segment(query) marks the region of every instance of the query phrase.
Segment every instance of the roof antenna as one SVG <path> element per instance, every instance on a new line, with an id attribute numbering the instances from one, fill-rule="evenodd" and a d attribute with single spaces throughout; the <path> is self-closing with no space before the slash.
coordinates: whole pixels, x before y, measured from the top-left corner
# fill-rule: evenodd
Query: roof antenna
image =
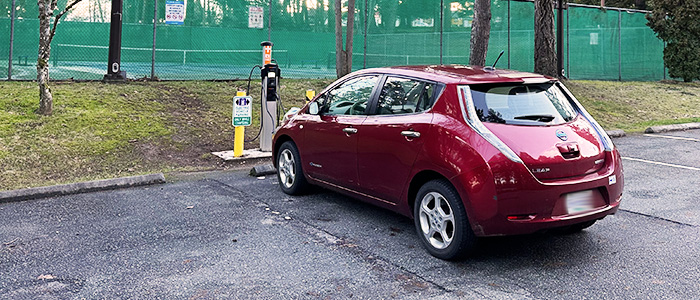
<path id="1" fill-rule="evenodd" d="M 504 53 L 505 51 L 506 50 L 502 50 L 499 55 L 495 61 L 492 66 L 488 66 L 484 67 L 484 70 L 491 71 L 495 70 L 495 66 Z"/>

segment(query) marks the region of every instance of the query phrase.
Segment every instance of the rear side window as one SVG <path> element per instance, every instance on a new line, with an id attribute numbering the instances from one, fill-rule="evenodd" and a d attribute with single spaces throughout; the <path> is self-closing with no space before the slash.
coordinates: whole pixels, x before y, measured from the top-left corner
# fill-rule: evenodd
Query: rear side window
<path id="1" fill-rule="evenodd" d="M 383 115 L 409 114 L 424 111 L 430 108 L 434 102 L 433 96 L 435 89 L 435 84 L 411 79 L 392 77 L 388 77 L 381 91 L 378 102 L 376 114 Z"/>
<path id="2" fill-rule="evenodd" d="M 562 91 L 552 83 L 544 83 L 542 84 L 474 85 L 470 87 L 477 115 L 482 122 L 498 123 L 520 125 L 554 125 L 566 123 L 573 120 L 578 114 Z"/>

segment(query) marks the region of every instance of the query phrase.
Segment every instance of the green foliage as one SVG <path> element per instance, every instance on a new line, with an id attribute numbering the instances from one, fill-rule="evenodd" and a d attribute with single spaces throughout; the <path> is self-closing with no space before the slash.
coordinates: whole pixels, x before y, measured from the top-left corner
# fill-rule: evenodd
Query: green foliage
<path id="1" fill-rule="evenodd" d="M 685 83 L 669 81 L 665 82 L 629 82 L 607 81 L 567 81 L 566 85 L 597 121 L 606 129 L 622 129 L 629 132 L 640 132 L 651 126 L 658 125 L 687 123 L 700 121 L 700 108 L 697 104 L 697 100 L 700 95 L 700 84 L 694 83 Z"/>
<path id="2" fill-rule="evenodd" d="M 700 1 L 674 0 L 654 0 L 651 3 L 653 9 L 652 13 L 647 15 L 647 25 L 655 31 L 658 37 L 667 43 L 664 53 L 664 61 L 669 70 L 670 77 L 681 78 L 687 82 L 698 79 L 700 79 L 700 22 L 697 21 L 700 16 Z"/>

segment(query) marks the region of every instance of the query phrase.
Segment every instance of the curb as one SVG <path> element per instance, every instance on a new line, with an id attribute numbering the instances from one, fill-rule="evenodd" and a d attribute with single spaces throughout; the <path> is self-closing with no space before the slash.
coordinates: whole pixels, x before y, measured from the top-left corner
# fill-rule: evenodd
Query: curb
<path id="1" fill-rule="evenodd" d="M 121 188 L 165 183 L 165 178 L 161 172 L 156 174 L 152 174 L 126 177 L 75 183 L 60 185 L 30 188 L 6 191 L 0 192 L 0 203 L 20 201 L 47 197 L 58 196 L 82 193 L 109 190 Z"/>
<path id="2" fill-rule="evenodd" d="M 613 138 L 617 138 L 626 136 L 626 135 L 625 131 L 621 130 L 610 130 L 605 132 L 609 135 L 609 137 Z"/>
<path id="3" fill-rule="evenodd" d="M 667 125 L 653 126 L 648 128 L 643 132 L 648 133 L 661 133 L 673 131 L 682 131 L 694 129 L 700 129 L 700 123 L 686 123 L 684 124 L 677 124 Z"/>
<path id="4" fill-rule="evenodd" d="M 252 176 L 256 176 L 254 177 L 269 175 L 276 174 L 277 172 L 276 168 L 271 164 L 264 164 L 266 165 L 261 165 L 255 166 L 250 170 L 249 175 Z"/>

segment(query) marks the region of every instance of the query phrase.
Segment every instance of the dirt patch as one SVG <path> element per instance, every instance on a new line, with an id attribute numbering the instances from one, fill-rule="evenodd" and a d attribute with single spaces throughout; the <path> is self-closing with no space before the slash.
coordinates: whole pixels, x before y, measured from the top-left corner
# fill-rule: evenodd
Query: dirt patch
<path id="1" fill-rule="evenodd" d="M 162 138 L 136 142 L 133 150 L 143 156 L 145 163 L 159 166 L 166 165 L 174 169 L 189 168 L 209 170 L 239 168 L 237 164 L 225 162 L 209 153 L 213 152 L 233 149 L 233 129 L 227 120 L 222 120 L 220 111 L 225 108 L 221 105 L 213 106 L 199 94 L 196 94 L 185 87 L 174 87 L 166 85 L 155 85 L 161 90 L 163 97 L 154 100 L 164 105 L 165 109 L 163 113 L 169 125 L 173 130 L 172 135 Z M 254 146 L 249 144 L 246 148 Z"/>

